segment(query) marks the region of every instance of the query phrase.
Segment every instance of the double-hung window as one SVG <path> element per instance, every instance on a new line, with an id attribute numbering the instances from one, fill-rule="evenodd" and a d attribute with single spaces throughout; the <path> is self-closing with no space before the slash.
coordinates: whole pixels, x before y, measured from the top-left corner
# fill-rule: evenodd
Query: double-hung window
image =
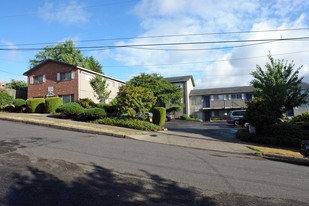
<path id="1" fill-rule="evenodd" d="M 60 73 L 60 81 L 64 80 L 68 80 L 72 79 L 71 75 L 72 77 L 71 72 L 67 72 L 65 73 Z"/>
<path id="2" fill-rule="evenodd" d="M 242 99 L 242 94 L 231 94 L 231 99 Z"/>
<path id="3" fill-rule="evenodd" d="M 45 75 L 42 75 L 38 76 L 30 77 L 30 84 L 35 84 L 42 83 L 46 81 L 46 79 Z"/>

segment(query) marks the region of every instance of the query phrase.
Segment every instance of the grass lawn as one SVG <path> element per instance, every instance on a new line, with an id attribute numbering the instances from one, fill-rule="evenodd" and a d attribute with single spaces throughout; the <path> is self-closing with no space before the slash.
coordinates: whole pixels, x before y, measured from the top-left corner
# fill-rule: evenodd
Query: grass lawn
<path id="1" fill-rule="evenodd" d="M 268 153 L 284 155 L 296 157 L 304 157 L 298 150 L 294 149 L 290 149 L 284 148 L 285 149 L 273 147 L 260 146 L 256 146 L 248 145 L 247 147 L 253 150 L 256 150 L 258 154 L 259 153 Z"/>

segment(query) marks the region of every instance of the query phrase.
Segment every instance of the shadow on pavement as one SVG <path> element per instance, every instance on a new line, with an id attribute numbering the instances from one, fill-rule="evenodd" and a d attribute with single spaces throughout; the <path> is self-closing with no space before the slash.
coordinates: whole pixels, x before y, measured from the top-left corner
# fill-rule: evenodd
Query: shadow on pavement
<path id="1" fill-rule="evenodd" d="M 68 183 L 63 181 L 54 175 L 42 171 L 33 167 L 27 167 L 31 175 L 14 174 L 15 183 L 10 189 L 5 201 L 9 205 L 47 205 L 45 206 L 54 205 L 150 205 L 166 203 L 180 205 L 216 205 L 211 198 L 201 197 L 197 191 L 192 188 L 188 188 L 182 187 L 176 182 L 162 178 L 159 176 L 145 172 L 146 176 L 152 181 L 147 181 L 132 177 L 115 175 L 112 171 L 102 167 L 94 165 L 94 170 L 85 174 L 84 176 L 76 178 Z"/>

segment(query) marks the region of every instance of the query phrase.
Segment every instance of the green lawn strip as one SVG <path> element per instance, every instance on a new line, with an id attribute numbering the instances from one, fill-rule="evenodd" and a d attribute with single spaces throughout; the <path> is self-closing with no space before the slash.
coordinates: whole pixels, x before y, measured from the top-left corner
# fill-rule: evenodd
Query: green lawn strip
<path id="1" fill-rule="evenodd" d="M 250 146 L 245 146 L 248 148 L 252 150 L 256 151 L 255 155 L 261 157 L 263 157 L 263 152 L 260 150 L 254 147 Z"/>

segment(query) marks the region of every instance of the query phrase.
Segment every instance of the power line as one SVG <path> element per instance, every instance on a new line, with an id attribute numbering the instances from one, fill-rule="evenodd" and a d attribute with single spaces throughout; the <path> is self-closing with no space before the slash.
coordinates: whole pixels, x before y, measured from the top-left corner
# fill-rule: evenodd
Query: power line
<path id="1" fill-rule="evenodd" d="M 309 30 L 309 27 L 306 27 L 302 28 L 297 28 L 285 29 L 265 30 L 245 31 L 241 31 L 221 32 L 199 33 L 183 34 L 179 34 L 159 35 L 147 36 L 131 37 L 127 37 L 107 38 L 99 39 L 81 40 L 77 40 L 71 42 L 77 42 L 81 43 L 90 42 L 110 41 L 126 40 L 133 39 L 142 39 L 161 38 L 178 37 L 197 36 L 221 35 L 235 34 L 254 33 L 274 32 L 287 31 L 294 31 Z M 16 46 L 23 46 L 38 45 L 55 44 L 60 43 L 64 43 L 64 41 L 62 42 L 49 42 L 31 43 L 27 43 L 13 44 Z M 1 47 L 4 46 L 8 46 L 6 45 L 0 45 Z"/>
<path id="2" fill-rule="evenodd" d="M 9 72 L 2 70 L 0 70 L 0 72 L 11 74 L 11 75 L 22 76 L 22 75 L 14 73 Z"/>
<path id="3" fill-rule="evenodd" d="M 262 56 L 257 56 L 247 57 L 237 58 L 222 60 L 212 60 L 206 61 L 188 62 L 181 63 L 165 64 L 147 65 L 139 65 L 121 66 L 103 66 L 103 68 L 108 67 L 112 68 L 129 67 L 151 67 L 168 66 L 186 65 L 197 64 L 201 64 L 213 62 L 217 62 L 234 61 L 246 60 L 260 58 L 265 58 L 266 56 L 264 55 Z M 292 54 L 298 53 L 302 53 L 309 52 L 309 50 L 303 50 L 305 51 L 300 51 L 290 52 L 286 53 L 272 54 L 272 56 L 278 56 Z"/>
<path id="4" fill-rule="evenodd" d="M 102 49 L 107 49 L 124 48 L 143 47 L 164 46 L 169 46 L 190 45 L 211 44 L 221 44 L 234 43 L 255 42 L 277 41 L 287 41 L 304 40 L 308 40 L 309 38 L 308 36 L 304 37 L 296 37 L 290 38 L 270 39 L 258 39 L 238 40 L 209 41 L 191 42 L 180 42 L 164 43 L 144 44 L 138 44 L 118 45 L 113 45 L 93 46 L 75 47 L 75 48 L 80 50 L 87 49 L 91 49 L 95 50 Z M 0 50 L 5 51 L 30 51 L 43 50 L 44 48 L 0 48 Z M 45 48 L 46 51 L 47 50 L 54 50 L 59 48 Z M 67 48 L 63 48 L 61 49 L 65 49 Z"/>

